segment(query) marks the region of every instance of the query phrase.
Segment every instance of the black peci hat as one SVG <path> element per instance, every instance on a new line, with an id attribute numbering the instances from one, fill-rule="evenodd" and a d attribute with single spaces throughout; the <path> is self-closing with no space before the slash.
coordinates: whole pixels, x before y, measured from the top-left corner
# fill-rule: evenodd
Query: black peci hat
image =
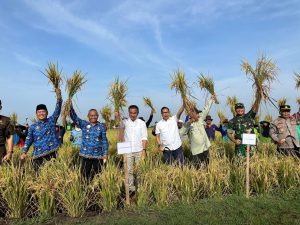
<path id="1" fill-rule="evenodd" d="M 40 104 L 36 106 L 36 111 L 40 110 L 44 110 L 48 111 L 46 105 L 44 104 Z"/>

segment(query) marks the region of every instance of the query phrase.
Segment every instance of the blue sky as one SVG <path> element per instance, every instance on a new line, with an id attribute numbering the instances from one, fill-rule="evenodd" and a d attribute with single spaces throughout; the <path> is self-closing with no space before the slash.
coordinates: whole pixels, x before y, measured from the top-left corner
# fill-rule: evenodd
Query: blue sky
<path id="1" fill-rule="evenodd" d="M 296 109 L 295 98 L 300 95 L 294 89 L 293 72 L 300 71 L 300 2 L 296 0 L 279 1 L 275 0 L 248 0 L 240 1 L 204 0 L 126 1 L 66 0 L 62 1 L 36 0 L 5 0 L 0 2 L 0 71 L 1 77 L 0 94 L 3 104 L 2 114 L 7 115 L 13 112 L 18 113 L 20 123 L 24 123 L 26 117 L 33 118 L 35 113 L 35 106 L 40 103 L 46 103 L 50 113 L 54 110 L 55 98 L 42 72 L 49 61 L 58 62 L 65 76 L 70 76 L 74 70 L 79 69 L 86 74 L 88 81 L 83 91 L 78 94 L 76 101 L 80 115 L 84 118 L 89 108 L 100 108 L 109 102 L 107 98 L 108 87 L 117 75 L 128 82 L 129 91 L 128 96 L 128 103 L 141 106 L 141 116 L 147 117 L 149 110 L 143 106 L 142 96 L 150 96 L 157 109 L 167 104 L 174 113 L 180 104 L 180 98 L 169 87 L 171 73 L 179 67 L 184 70 L 196 96 L 199 100 L 199 108 L 203 107 L 205 94 L 193 84 L 200 72 L 208 73 L 214 77 L 221 105 L 212 107 L 211 114 L 215 117 L 217 110 L 224 109 L 230 118 L 229 110 L 225 105 L 225 100 L 228 95 L 235 95 L 249 108 L 252 101 L 252 93 L 251 84 L 240 69 L 241 60 L 246 59 L 253 65 L 257 57 L 263 54 L 275 60 L 280 69 L 278 81 L 273 84 L 274 89 L 272 93 L 273 98 L 287 97 L 290 104 Z M 277 112 L 270 106 L 262 106 L 262 114 L 269 112 L 275 116 Z M 159 119 L 161 115 L 157 114 L 155 120 Z"/>

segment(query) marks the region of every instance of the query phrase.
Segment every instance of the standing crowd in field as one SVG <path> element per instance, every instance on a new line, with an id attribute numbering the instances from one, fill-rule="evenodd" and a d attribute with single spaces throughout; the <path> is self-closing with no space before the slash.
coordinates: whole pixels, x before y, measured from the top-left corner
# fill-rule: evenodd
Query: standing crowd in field
<path id="1" fill-rule="evenodd" d="M 212 118 L 208 115 L 212 105 L 216 99 L 213 94 L 202 110 L 192 108 L 183 122 L 180 118 L 185 108 L 184 102 L 177 113 L 172 116 L 168 107 L 162 107 L 160 111 L 162 119 L 153 127 L 152 134 L 156 136 L 157 146 L 163 154 L 163 161 L 168 164 L 184 164 L 182 144 L 183 139 L 188 139 L 195 166 L 199 168 L 209 163 L 209 150 L 211 143 L 215 138 L 215 131 L 219 131 L 222 135 L 223 140 L 227 142 L 231 141 L 235 144 L 236 154 L 242 157 L 246 154 L 246 146 L 241 143 L 243 132 L 257 133 L 260 129 L 260 135 L 271 140 L 278 145 L 278 153 L 286 155 L 300 156 L 299 147 L 299 134 L 297 128 L 300 124 L 300 111 L 292 115 L 290 105 L 280 105 L 279 117 L 270 123 L 262 120 L 260 127 L 255 126 L 254 119 L 258 111 L 261 99 L 257 98 L 249 112 L 245 114 L 245 106 L 241 103 L 236 103 L 235 108 L 236 116 L 230 120 L 222 120 L 219 127 L 212 123 Z M 96 109 L 90 109 L 87 115 L 88 121 L 79 118 L 71 104 L 70 116 L 73 121 L 74 128 L 71 133 L 71 141 L 80 148 L 79 152 L 82 175 L 87 179 L 91 179 L 96 173 L 100 172 L 103 165 L 108 159 L 108 143 L 105 124 L 98 121 L 98 113 Z M 34 168 L 37 172 L 41 165 L 46 161 L 56 157 L 57 152 L 62 143 L 63 134 L 56 124 L 60 114 L 63 101 L 60 89 L 56 89 L 57 101 L 54 112 L 49 118 L 47 106 L 43 104 L 37 105 L 36 112 L 37 122 L 32 124 L 22 135 L 17 135 L 19 139 L 26 137 L 23 144 L 20 160 L 25 160 L 32 144 L 33 150 L 31 157 Z M 119 131 L 119 142 L 131 142 L 132 153 L 126 155 L 127 159 L 127 168 L 129 176 L 129 188 L 131 192 L 135 191 L 133 171 L 133 165 L 146 156 L 148 136 L 147 130 L 153 118 L 153 109 L 147 122 L 139 116 L 139 107 L 131 104 L 128 108 L 128 119 L 119 113 L 115 113 L 115 118 L 121 121 L 118 127 Z M 14 143 L 17 134 L 21 133 L 18 126 L 13 127 L 9 118 L 1 115 L 0 120 L 0 156 L 1 162 L 10 160 L 12 156 Z"/>

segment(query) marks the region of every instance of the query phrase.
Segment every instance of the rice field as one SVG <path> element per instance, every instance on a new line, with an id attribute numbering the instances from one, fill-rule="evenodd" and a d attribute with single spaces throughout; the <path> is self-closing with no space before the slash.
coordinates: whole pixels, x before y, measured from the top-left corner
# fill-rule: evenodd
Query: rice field
<path id="1" fill-rule="evenodd" d="M 121 156 L 116 155 L 116 137 L 115 130 L 109 130 L 107 135 L 110 142 L 109 155 L 109 160 L 102 173 L 95 176 L 91 182 L 87 183 L 80 175 L 78 156 L 79 149 L 72 147 L 68 140 L 69 134 L 65 134 L 65 143 L 59 151 L 57 159 L 47 162 L 41 169 L 38 175 L 34 171 L 28 158 L 22 165 L 18 159 L 21 150 L 15 149 L 11 164 L 3 164 L 0 168 L 0 215 L 7 218 L 48 217 L 53 217 L 57 215 L 66 215 L 70 217 L 81 217 L 89 213 L 101 213 L 130 208 L 163 207 L 179 203 L 191 204 L 205 198 L 213 198 L 232 195 L 245 195 L 245 159 L 234 157 L 234 146 L 230 143 L 223 142 L 219 136 L 213 143 L 210 152 L 210 163 L 207 168 L 196 169 L 190 161 L 191 156 L 188 143 L 184 143 L 184 152 L 187 162 L 182 168 L 162 163 L 162 153 L 157 150 L 154 137 L 149 133 L 149 142 L 146 159 L 136 166 L 136 181 L 137 191 L 129 206 L 125 205 L 124 178 Z M 298 158 L 288 157 L 283 157 L 277 154 L 275 145 L 260 143 L 250 161 L 250 186 L 251 196 L 288 192 L 300 188 L 300 162 Z"/>

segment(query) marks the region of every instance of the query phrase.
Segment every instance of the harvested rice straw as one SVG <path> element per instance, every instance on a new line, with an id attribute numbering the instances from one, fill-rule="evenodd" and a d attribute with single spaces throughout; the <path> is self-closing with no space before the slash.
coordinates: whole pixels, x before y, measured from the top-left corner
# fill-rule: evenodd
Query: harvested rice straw
<path id="1" fill-rule="evenodd" d="M 285 98 L 281 98 L 277 101 L 278 107 L 285 105 L 286 105 L 287 101 L 287 99 Z"/>
<path id="2" fill-rule="evenodd" d="M 296 100 L 298 105 L 299 107 L 300 105 L 300 98 L 299 96 Z"/>
<path id="3" fill-rule="evenodd" d="M 295 85 L 296 89 L 299 89 L 300 85 L 300 72 L 298 73 L 295 72 L 294 75 L 295 75 L 296 87 Z"/>
<path id="4" fill-rule="evenodd" d="M 83 86 L 87 81 L 85 77 L 80 70 L 76 70 L 71 78 L 67 79 L 66 84 L 66 90 L 68 93 L 68 98 L 65 103 L 63 107 L 62 114 L 62 119 L 64 126 L 66 123 L 66 118 L 70 116 L 70 111 L 72 103 L 72 99 L 81 89 L 82 91 Z"/>
<path id="5" fill-rule="evenodd" d="M 214 82 L 212 78 L 201 73 L 199 77 L 198 75 L 198 84 L 201 89 L 205 89 L 207 91 L 212 95 L 216 95 L 215 91 Z M 219 102 L 216 98 L 214 103 L 219 104 Z"/>
<path id="6" fill-rule="evenodd" d="M 226 103 L 229 107 L 233 115 L 234 117 L 236 113 L 235 110 L 235 106 L 238 102 L 237 97 L 235 96 L 228 96 L 227 99 Z"/>
<path id="7" fill-rule="evenodd" d="M 101 115 L 103 119 L 107 125 L 109 127 L 112 114 L 112 110 L 110 106 L 107 105 L 103 107 L 100 111 Z"/>
<path id="8" fill-rule="evenodd" d="M 54 88 L 54 90 L 60 89 L 61 84 L 63 83 L 62 74 L 61 75 L 62 71 L 60 70 L 59 72 L 58 68 L 58 64 L 56 64 L 49 62 L 48 64 L 48 68 L 45 69 L 45 72 L 42 72 L 48 79 L 49 80 L 48 83 L 52 83 Z"/>
<path id="9" fill-rule="evenodd" d="M 154 114 L 156 112 L 154 107 L 153 106 L 151 99 L 148 97 L 143 97 L 144 103 L 146 107 L 147 105 L 150 109 L 151 107 L 151 109 L 153 112 Z"/>
<path id="10" fill-rule="evenodd" d="M 221 125 L 226 118 L 224 113 L 221 109 L 219 112 L 218 110 L 218 116 L 220 120 Z"/>
<path id="11" fill-rule="evenodd" d="M 256 67 L 254 68 L 246 61 L 242 61 L 241 67 L 242 68 L 240 69 L 245 71 L 247 77 L 252 81 L 253 81 L 253 85 L 252 85 L 254 93 L 255 99 L 255 101 L 253 105 L 254 108 L 258 108 L 261 101 L 262 100 L 266 101 L 270 101 L 269 98 L 269 93 L 271 90 L 271 84 L 276 78 L 279 70 L 277 66 L 272 60 L 265 57 L 266 56 L 262 56 L 256 60 Z"/>
<path id="12" fill-rule="evenodd" d="M 264 120 L 271 123 L 273 120 L 272 115 L 270 114 L 266 114 L 264 118 Z"/>

